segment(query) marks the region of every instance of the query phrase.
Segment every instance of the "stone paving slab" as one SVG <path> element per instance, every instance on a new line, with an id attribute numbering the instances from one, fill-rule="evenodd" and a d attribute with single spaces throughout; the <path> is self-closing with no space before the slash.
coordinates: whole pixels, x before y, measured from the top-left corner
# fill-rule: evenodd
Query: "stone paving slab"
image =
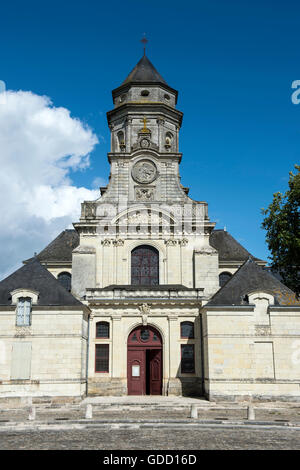
<path id="1" fill-rule="evenodd" d="M 59 430 L 50 429 L 18 432 L 10 431 L 0 436 L 0 450 L 131 450 L 144 450 L 148 451 L 159 450 L 277 450 L 300 450 L 300 433 L 299 429 L 285 427 L 264 427 L 250 426 L 244 427 L 216 426 L 194 427 L 191 433 L 191 427 L 181 427 L 176 429 L 167 427 L 161 428 L 146 427 L 142 428 L 102 428 L 91 427 L 83 429 L 78 428 Z"/>

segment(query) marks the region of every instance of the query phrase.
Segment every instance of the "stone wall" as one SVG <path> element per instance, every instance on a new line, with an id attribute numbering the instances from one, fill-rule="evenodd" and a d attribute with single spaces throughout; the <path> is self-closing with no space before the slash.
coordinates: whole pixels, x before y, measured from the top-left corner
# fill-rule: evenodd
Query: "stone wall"
<path id="1" fill-rule="evenodd" d="M 87 340 L 86 332 L 87 318 L 82 309 L 43 307 L 33 307 L 31 325 L 27 327 L 16 327 L 16 310 L 12 307 L 3 308 L 0 312 L 0 351 L 0 398 L 9 397 L 52 397 L 56 396 L 73 397 L 79 397 L 85 394 L 86 384 L 86 373 L 85 369 Z"/>
<path id="2" fill-rule="evenodd" d="M 210 400 L 240 400 L 251 398 L 255 400 L 275 400 L 300 401 L 300 309 L 296 307 L 282 307 L 270 305 L 267 310 L 267 319 L 262 317 L 261 313 L 257 312 L 255 305 L 236 307 L 204 307 L 202 312 L 205 355 L 205 393 Z"/>

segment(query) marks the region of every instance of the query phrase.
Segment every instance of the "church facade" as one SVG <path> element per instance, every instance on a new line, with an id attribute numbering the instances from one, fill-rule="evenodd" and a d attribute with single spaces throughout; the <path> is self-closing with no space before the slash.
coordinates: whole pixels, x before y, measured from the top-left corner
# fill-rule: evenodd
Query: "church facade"
<path id="1" fill-rule="evenodd" d="M 74 230 L 65 230 L 34 258 L 24 262 L 24 266 L 0 283 L 0 398 L 29 396 L 54 399 L 78 399 L 85 395 L 180 395 L 205 396 L 210 399 L 238 400 L 243 398 L 300 400 L 300 304 L 295 295 L 265 268 L 265 262 L 254 257 L 225 230 L 215 230 L 215 224 L 209 219 L 207 202 L 192 200 L 180 182 L 179 166 L 182 156 L 179 150 L 179 135 L 183 114 L 176 108 L 178 92 L 170 87 L 144 55 L 122 84 L 112 92 L 113 109 L 106 114 L 111 134 L 111 148 L 108 154 L 111 170 L 108 187 L 100 188 L 101 194 L 97 201 L 83 201 L 80 220 L 74 224 Z"/>

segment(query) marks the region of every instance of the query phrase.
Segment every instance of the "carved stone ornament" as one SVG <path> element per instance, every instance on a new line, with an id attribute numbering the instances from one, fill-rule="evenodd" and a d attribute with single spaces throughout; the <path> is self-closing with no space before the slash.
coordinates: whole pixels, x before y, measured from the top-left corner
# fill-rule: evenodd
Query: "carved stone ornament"
<path id="1" fill-rule="evenodd" d="M 186 246 L 188 244 L 188 240 L 186 238 L 180 239 L 175 239 L 171 238 L 164 241 L 167 246 L 176 246 L 177 244 L 182 246 Z"/>
<path id="2" fill-rule="evenodd" d="M 147 322 L 148 318 L 146 314 L 143 314 L 142 317 L 142 322 L 143 326 L 147 326 Z"/>
<path id="3" fill-rule="evenodd" d="M 128 217 L 123 220 L 123 224 L 132 225 L 143 225 L 154 224 L 158 225 L 160 221 L 159 216 L 158 214 L 153 213 L 149 214 L 146 212 L 140 212 L 138 211 L 134 213 L 129 215 L 128 216 Z"/>
<path id="4" fill-rule="evenodd" d="M 132 172 L 132 176 L 135 181 L 139 183 L 145 184 L 152 183 L 157 177 L 157 169 L 155 164 L 150 160 L 141 160 L 136 163 L 133 167 Z"/>
<path id="5" fill-rule="evenodd" d="M 124 240 L 122 239 L 116 239 L 118 240 L 113 240 L 113 242 L 112 242 L 114 246 L 123 246 L 124 244 Z"/>
<path id="6" fill-rule="evenodd" d="M 140 312 L 144 315 L 149 315 L 151 310 L 150 306 L 146 303 L 145 303 L 140 306 L 139 307 Z"/>
<path id="7" fill-rule="evenodd" d="M 150 145 L 150 140 L 146 138 L 142 138 L 140 142 L 140 146 L 143 148 L 148 148 Z"/>
<path id="8" fill-rule="evenodd" d="M 136 190 L 136 200 L 141 201 L 150 201 L 154 200 L 154 189 L 152 188 L 147 188 L 137 187 Z"/>
<path id="9" fill-rule="evenodd" d="M 255 335 L 258 336 L 270 336 L 271 334 L 271 327 L 267 325 L 255 325 Z"/>
<path id="10" fill-rule="evenodd" d="M 15 336 L 17 336 L 22 337 L 31 335 L 31 327 L 29 326 L 17 326 Z"/>
<path id="11" fill-rule="evenodd" d="M 168 246 L 173 246 L 177 245 L 178 241 L 174 239 L 167 239 L 169 240 L 165 240 L 165 244 Z"/>
<path id="12" fill-rule="evenodd" d="M 109 246 L 111 244 L 111 240 L 107 239 L 105 239 L 101 241 L 101 244 L 104 246 Z"/>

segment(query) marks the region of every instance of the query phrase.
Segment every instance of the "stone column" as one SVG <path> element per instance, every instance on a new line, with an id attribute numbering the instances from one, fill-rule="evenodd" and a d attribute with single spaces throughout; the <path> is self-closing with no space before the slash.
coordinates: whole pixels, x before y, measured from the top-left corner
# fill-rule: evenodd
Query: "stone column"
<path id="1" fill-rule="evenodd" d="M 124 371 L 124 341 L 121 325 L 122 325 L 121 320 L 121 315 L 113 314 L 112 317 L 112 337 L 111 346 L 112 350 L 111 355 L 111 377 L 114 378 L 126 377 L 126 366 Z"/>
<path id="2" fill-rule="evenodd" d="M 168 390 L 168 394 L 173 395 L 180 395 L 181 391 L 179 385 L 179 379 L 177 379 L 178 371 L 178 366 L 180 362 L 179 357 L 180 352 L 178 350 L 178 340 L 179 336 L 178 327 L 178 319 L 177 315 L 171 315 L 168 315 L 169 329 L 169 373 Z"/>

